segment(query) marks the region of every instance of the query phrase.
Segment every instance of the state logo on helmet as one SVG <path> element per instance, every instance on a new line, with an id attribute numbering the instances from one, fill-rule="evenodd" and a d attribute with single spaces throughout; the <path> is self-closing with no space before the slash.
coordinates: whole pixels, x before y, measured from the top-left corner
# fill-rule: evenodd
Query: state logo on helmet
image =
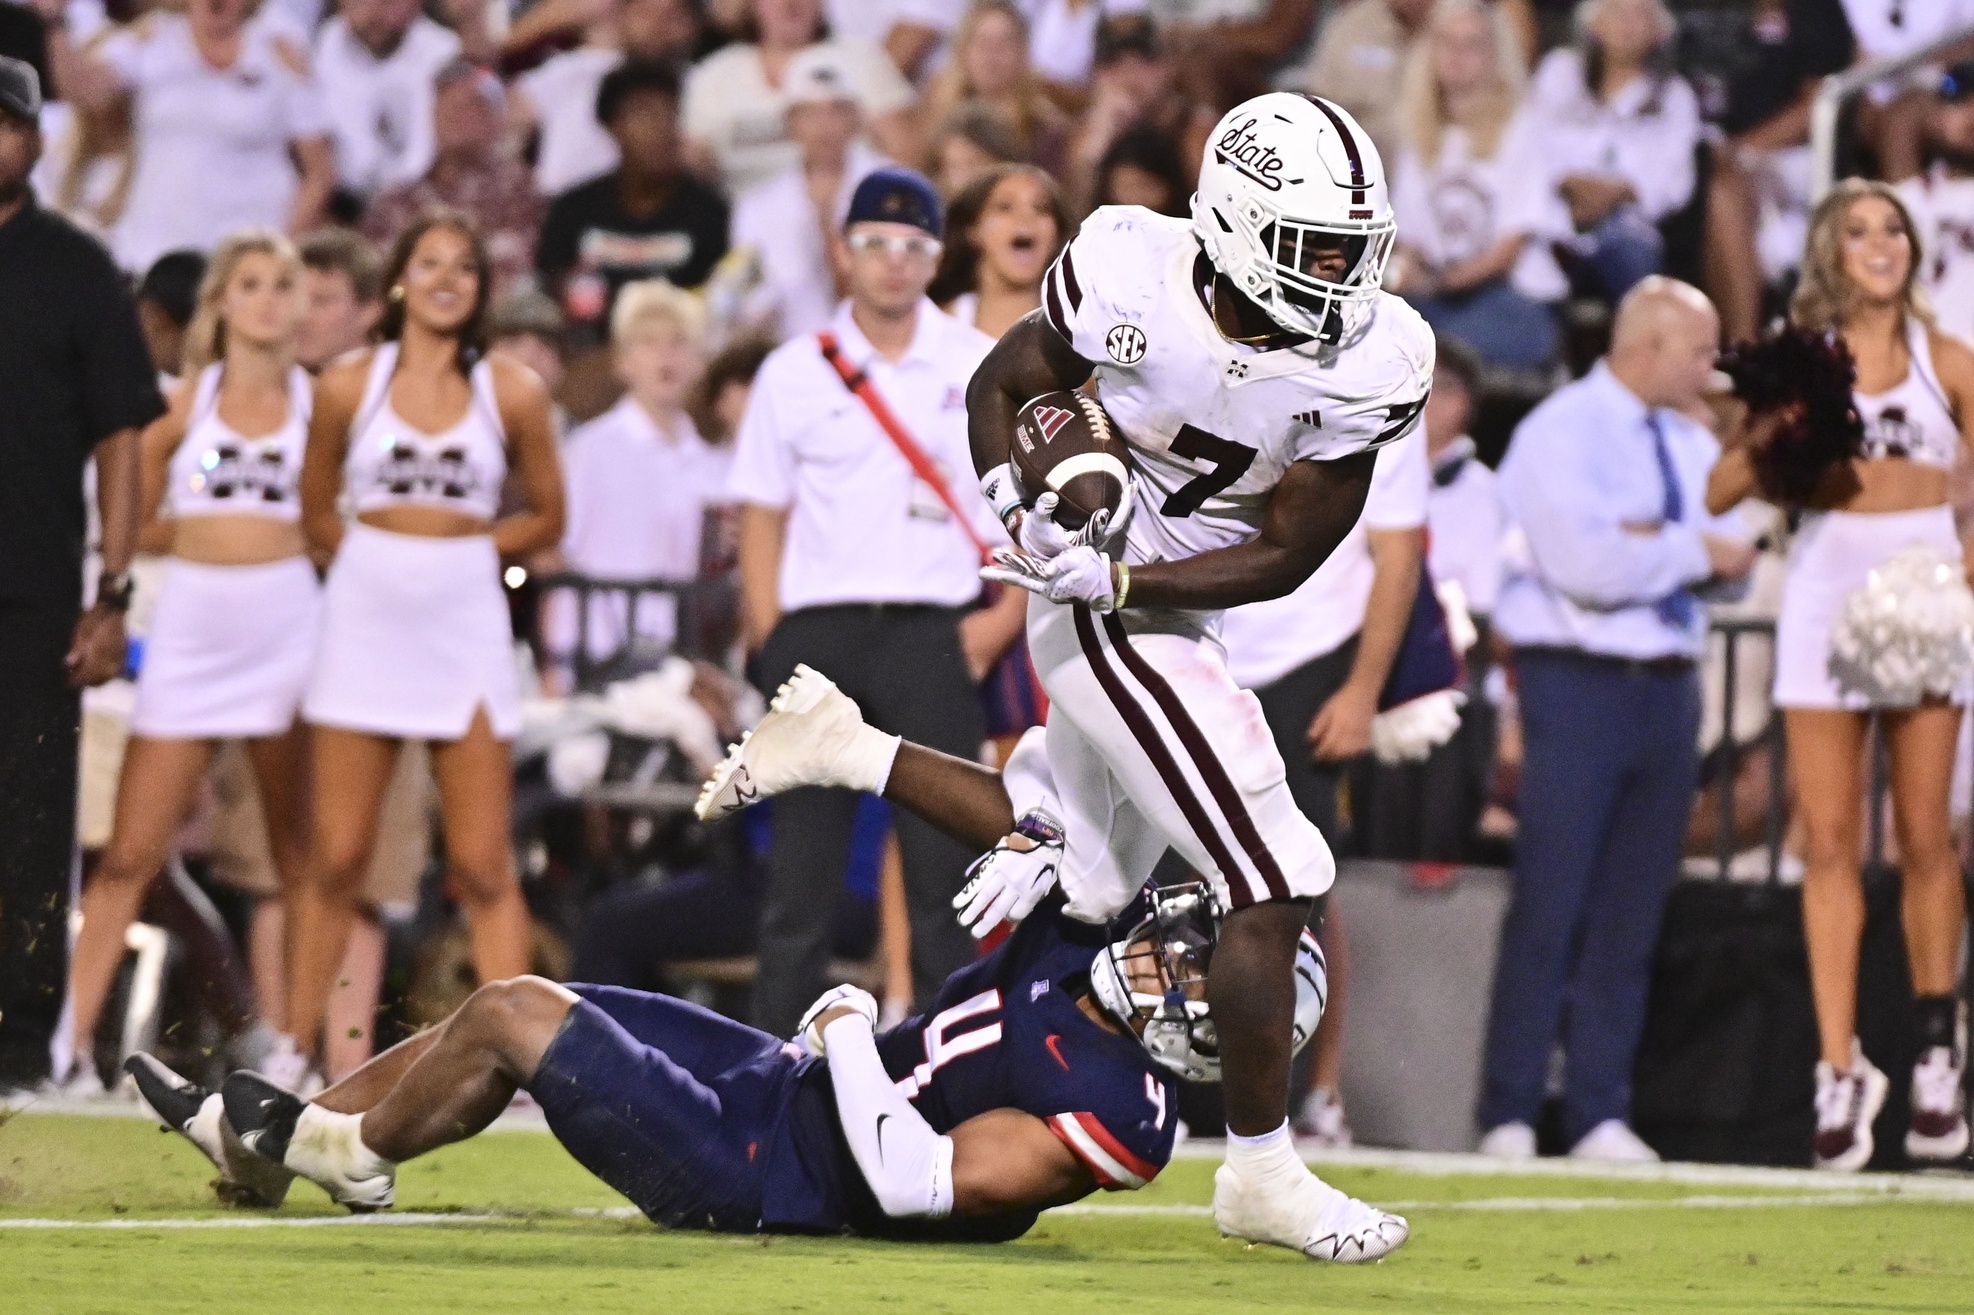
<path id="1" fill-rule="evenodd" d="M 1091 988 L 1098 1004 L 1121 1024 L 1132 1029 L 1155 1065 L 1189 1081 L 1218 1082 L 1221 1070 L 1216 1031 L 1206 996 L 1206 982 L 1222 913 L 1211 885 L 1192 881 L 1145 888 L 1141 917 L 1123 926 L 1123 935 L 1100 950 L 1091 965 Z M 1306 930 L 1300 936 L 1294 967 L 1296 999 L 1291 1038 L 1292 1052 L 1299 1052 L 1315 1033 L 1327 1001 L 1326 963 L 1316 938 Z"/>
<path id="2" fill-rule="evenodd" d="M 1241 103 L 1219 120 L 1207 145 L 1192 206 L 1194 229 L 1214 267 L 1284 329 L 1331 343 L 1348 338 L 1370 317 L 1396 233 L 1383 166 L 1369 135 L 1340 107 L 1317 97 L 1274 91 Z"/>

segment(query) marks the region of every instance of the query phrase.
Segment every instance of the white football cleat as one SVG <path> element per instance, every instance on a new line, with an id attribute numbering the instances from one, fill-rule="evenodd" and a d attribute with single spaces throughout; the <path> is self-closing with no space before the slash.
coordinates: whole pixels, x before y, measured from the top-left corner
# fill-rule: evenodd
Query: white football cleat
<path id="1" fill-rule="evenodd" d="M 731 748 L 705 784 L 695 805 L 695 813 L 704 822 L 718 819 L 758 801 L 802 786 L 833 786 L 878 792 L 883 786 L 898 745 L 897 737 L 885 735 L 866 725 L 857 704 L 821 673 L 803 663 L 777 691 L 762 721 Z"/>
<path id="2" fill-rule="evenodd" d="M 1298 1121 L 1298 1127 L 1306 1141 L 1326 1150 L 1347 1149 L 1353 1145 L 1353 1136 L 1348 1125 L 1340 1094 L 1317 1086 L 1311 1089 L 1303 1104 Z"/>
<path id="3" fill-rule="evenodd" d="M 1956 1161 L 1968 1151 L 1970 1138 L 1962 1059 L 1954 1046 L 1938 1045 L 1926 1048 L 1916 1063 L 1911 1082 L 1911 1121 L 1904 1143 L 1909 1158 L 1930 1164 Z"/>
<path id="4" fill-rule="evenodd" d="M 1659 1163 L 1661 1157 L 1622 1120 L 1613 1118 L 1602 1121 L 1582 1137 L 1569 1152 L 1569 1157 L 1575 1160 L 1610 1163 Z"/>
<path id="5" fill-rule="evenodd" d="M 1308 1170 L 1269 1191 L 1225 1163 L 1215 1172 L 1214 1219 L 1222 1235 L 1298 1251 L 1309 1258 L 1340 1263 L 1360 1263 L 1380 1260 L 1407 1240 L 1410 1226 L 1403 1217 L 1370 1206 L 1325 1183 Z"/>

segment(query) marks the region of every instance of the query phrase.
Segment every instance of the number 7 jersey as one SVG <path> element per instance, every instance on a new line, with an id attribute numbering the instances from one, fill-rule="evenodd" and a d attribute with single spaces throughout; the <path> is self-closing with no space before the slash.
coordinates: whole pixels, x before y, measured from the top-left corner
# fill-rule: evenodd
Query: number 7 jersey
<path id="1" fill-rule="evenodd" d="M 1432 330 L 1401 298 L 1381 293 L 1365 327 L 1344 344 L 1263 351 L 1227 340 L 1216 328 L 1203 297 L 1214 275 L 1189 222 L 1137 207 L 1109 206 L 1092 213 L 1045 279 L 1042 313 L 1050 325 L 1095 365 L 1096 395 L 1129 445 L 1136 511 L 1126 537 L 1125 559 L 1133 563 L 1177 560 L 1248 541 L 1259 533 L 1268 496 L 1294 461 L 1335 459 L 1395 442 L 1418 425 L 1433 374 Z"/>

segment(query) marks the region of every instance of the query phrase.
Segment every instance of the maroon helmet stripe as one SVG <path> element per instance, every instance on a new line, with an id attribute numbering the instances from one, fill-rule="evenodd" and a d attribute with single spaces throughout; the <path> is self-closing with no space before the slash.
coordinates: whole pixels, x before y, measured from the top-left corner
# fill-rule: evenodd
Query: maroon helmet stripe
<path id="1" fill-rule="evenodd" d="M 1286 899 L 1290 893 L 1285 877 L 1246 808 L 1240 794 L 1208 740 L 1165 678 L 1132 645 L 1121 621 L 1114 612 L 1104 615 L 1103 624 L 1113 648 L 1127 669 L 1150 694 L 1173 727 L 1214 801 L 1218 804 L 1235 837 L 1265 885 L 1270 898 Z M 1234 873 L 1227 873 L 1231 888 Z"/>
<path id="2" fill-rule="evenodd" d="M 1073 343 L 1074 339 L 1072 330 L 1067 317 L 1064 313 L 1057 284 L 1056 271 L 1052 270 L 1045 280 L 1044 313 L 1050 324 L 1063 339 Z"/>
<path id="3" fill-rule="evenodd" d="M 1352 171 L 1353 203 L 1363 204 L 1368 183 L 1360 148 L 1346 121 L 1329 102 L 1315 96 L 1305 97 L 1328 118 L 1339 134 Z"/>
<path id="4" fill-rule="evenodd" d="M 1096 678 L 1126 726 L 1145 753 L 1190 828 L 1226 879 L 1233 908 L 1242 908 L 1258 901 L 1250 878 L 1237 865 L 1233 854 L 1148 713 L 1137 701 L 1108 659 L 1086 604 L 1074 604 L 1074 621 L 1079 641 Z"/>

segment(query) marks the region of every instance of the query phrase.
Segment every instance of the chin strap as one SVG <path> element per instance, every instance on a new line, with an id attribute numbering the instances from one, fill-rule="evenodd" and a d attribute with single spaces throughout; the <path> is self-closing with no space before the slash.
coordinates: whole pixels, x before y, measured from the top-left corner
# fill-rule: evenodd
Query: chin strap
<path id="1" fill-rule="evenodd" d="M 937 1134 L 892 1082 L 878 1055 L 870 1022 L 859 1014 L 841 1016 L 823 1031 L 839 1122 L 853 1155 L 881 1209 L 891 1218 L 940 1218 L 951 1215 L 954 1203 L 952 1138 Z"/>

